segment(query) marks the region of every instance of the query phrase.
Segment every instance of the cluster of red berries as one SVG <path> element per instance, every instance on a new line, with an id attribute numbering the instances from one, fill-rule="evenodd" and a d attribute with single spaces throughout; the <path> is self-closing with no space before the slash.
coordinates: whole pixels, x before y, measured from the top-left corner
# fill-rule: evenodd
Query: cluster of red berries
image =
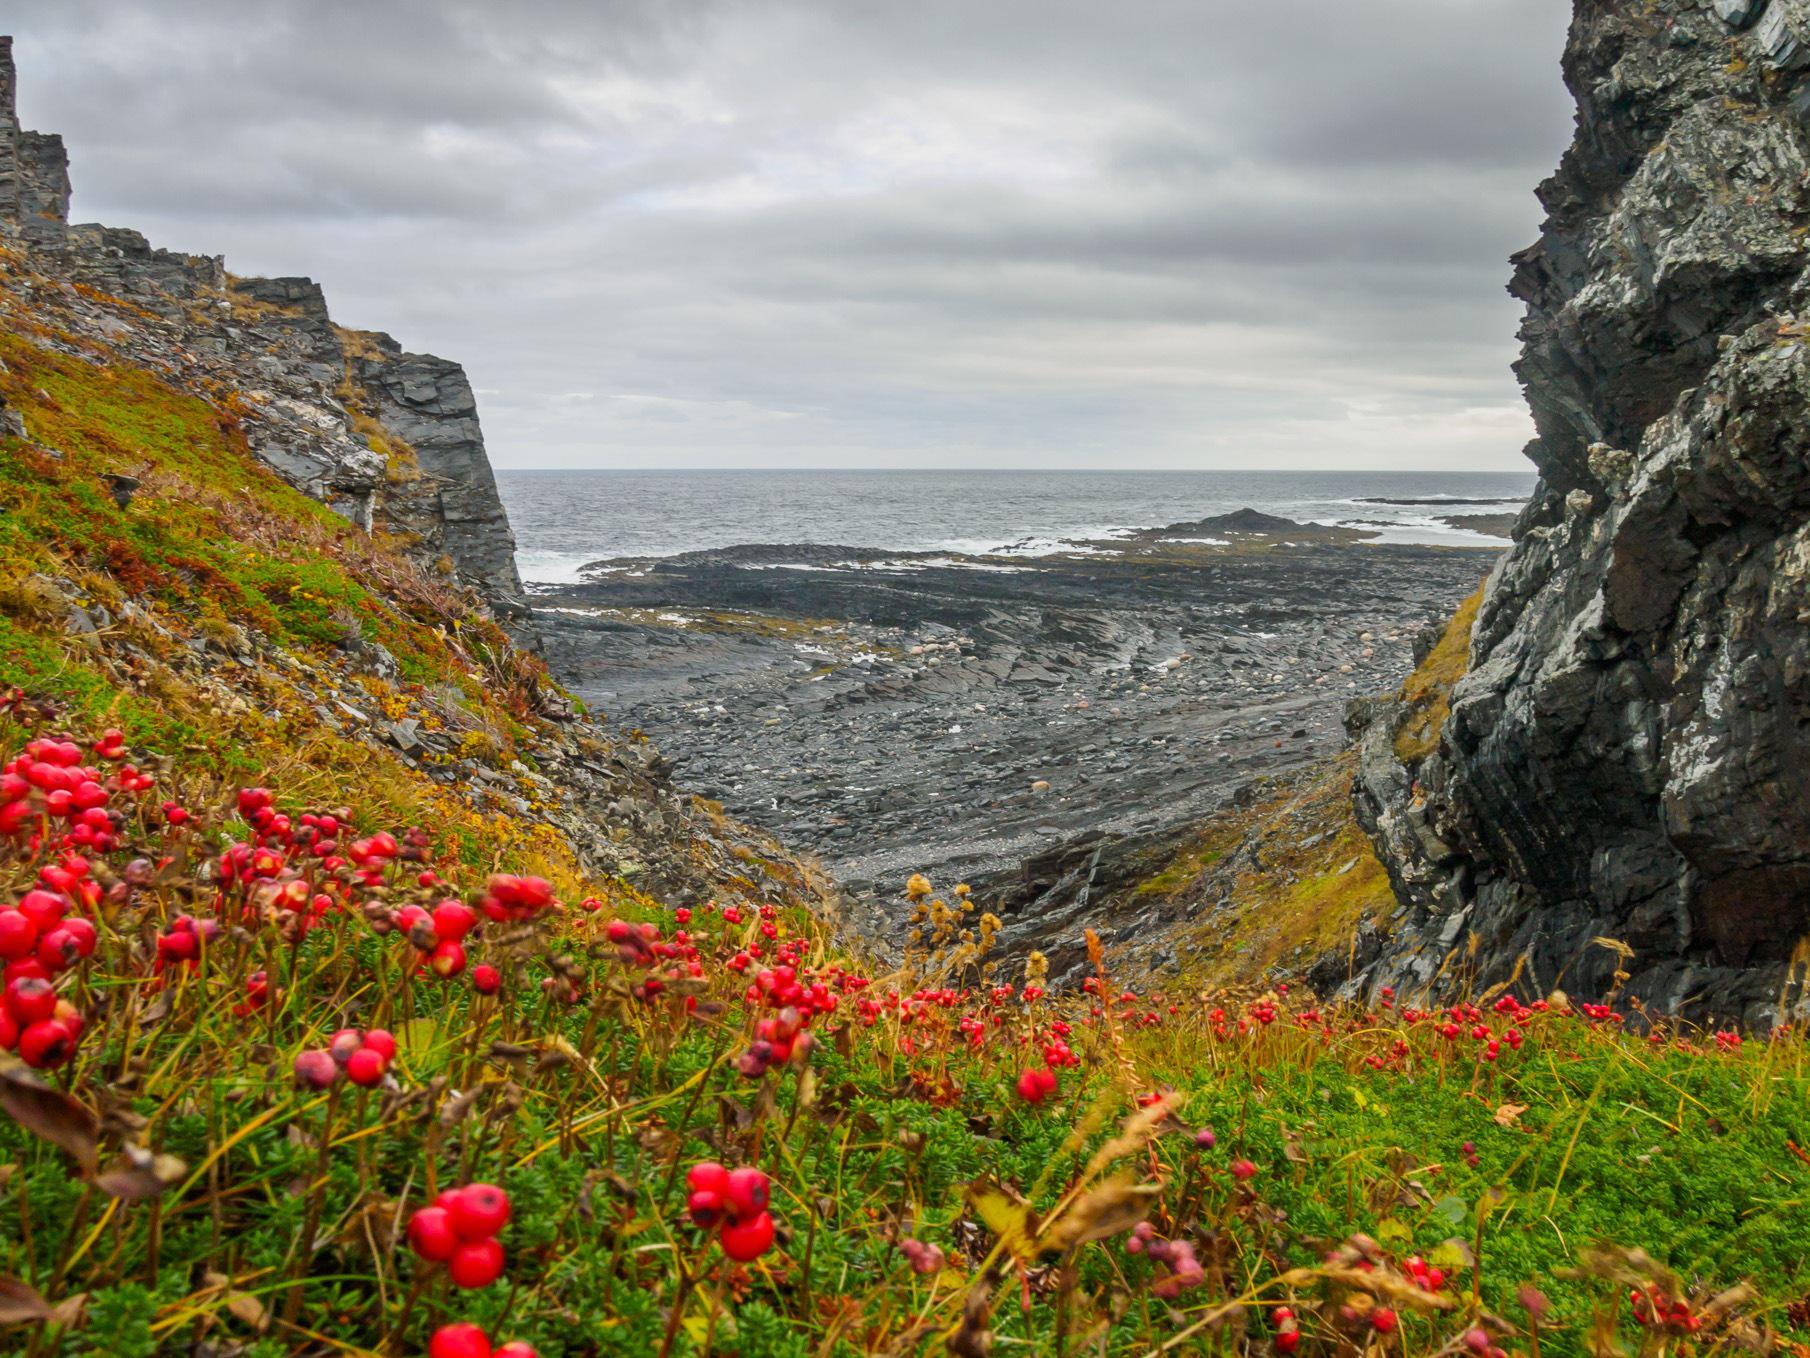
<path id="1" fill-rule="evenodd" d="M 1403 1266 L 1407 1273 L 1422 1290 L 1431 1293 L 1438 1293 L 1444 1286 L 1448 1276 L 1441 1268 L 1429 1265 L 1421 1256 L 1415 1255 L 1405 1259 Z"/>
<path id="2" fill-rule="evenodd" d="M 737 1067 L 741 1074 L 750 1078 L 760 1078 L 774 1065 L 782 1066 L 796 1059 L 803 1064 L 816 1041 L 805 1028 L 808 1018 L 795 1008 L 787 1007 L 774 1016 L 758 1019 L 755 1028 L 755 1041 L 738 1057 Z"/>
<path id="3" fill-rule="evenodd" d="M 0 1005 L 0 1047 L 16 1052 L 32 1068 L 53 1068 L 70 1060 L 85 1020 L 72 1004 L 59 998 L 51 981 L 46 976 L 28 973 L 11 975 L 4 988 L 4 1003 Z M 17 966 L 42 971 L 35 960 L 22 964 L 9 964 L 7 971 L 12 974 Z"/>
<path id="4" fill-rule="evenodd" d="M 74 900 L 92 904 L 100 897 L 87 859 L 66 853 L 59 863 L 41 869 L 36 887 L 25 892 L 16 904 L 0 909 L 0 962 L 4 962 L 4 1002 L 0 1004 L 0 1047 L 15 1052 L 33 1068 L 51 1068 L 68 1062 L 85 1023 L 77 1007 L 56 995 L 55 977 L 92 955 L 97 942 L 96 928 L 86 916 L 68 913 Z"/>
<path id="5" fill-rule="evenodd" d="M 625 965 L 644 970 L 646 974 L 631 987 L 631 994 L 645 1002 L 654 1001 L 664 992 L 669 981 L 703 976 L 704 968 L 698 950 L 685 930 L 677 930 L 671 940 L 662 939 L 659 927 L 649 921 L 638 924 L 614 918 L 606 927 L 606 939 L 616 947 L 619 960 Z M 686 997 L 694 1003 L 696 997 Z"/>
<path id="6" fill-rule="evenodd" d="M 496 922 L 522 921 L 531 919 L 556 902 L 552 885 L 542 877 L 495 874 L 488 879 L 487 889 L 478 906 L 487 917 Z"/>
<path id="7" fill-rule="evenodd" d="M 123 816 L 108 808 L 115 790 L 139 795 L 154 785 L 154 778 L 125 764 L 110 775 L 85 763 L 85 750 L 74 741 L 37 737 L 0 770 L 0 836 L 21 835 L 57 820 L 66 823 L 62 841 L 66 847 L 106 851 L 116 846 Z M 123 732 L 109 729 L 91 748 L 101 760 L 117 763 L 124 759 Z"/>
<path id="8" fill-rule="evenodd" d="M 1125 1244 L 1128 1253 L 1147 1257 L 1169 1269 L 1167 1274 L 1151 1287 L 1152 1294 L 1171 1300 L 1187 1288 L 1197 1286 L 1206 1281 L 1206 1274 L 1200 1264 L 1192 1243 L 1185 1240 L 1167 1240 L 1158 1236 L 1152 1222 L 1142 1219 L 1134 1227 Z"/>
<path id="9" fill-rule="evenodd" d="M 775 967 L 761 969 L 744 996 L 749 1004 L 764 1003 L 768 1008 L 796 1010 L 808 1020 L 813 1014 L 834 1012 L 840 1002 L 828 983 L 803 975 L 794 963 L 784 962 Z"/>
<path id="10" fill-rule="evenodd" d="M 429 1345 L 429 1358 L 538 1358 L 537 1349 L 523 1341 L 514 1341 L 493 1347 L 482 1328 L 470 1322 L 456 1322 L 442 1326 L 432 1335 Z"/>
<path id="11" fill-rule="evenodd" d="M 392 1033 L 382 1029 L 363 1030 L 349 1028 L 336 1031 L 326 1048 L 303 1050 L 295 1059 L 294 1070 L 297 1086 L 321 1091 L 330 1088 L 343 1072 L 350 1082 L 361 1087 L 373 1087 L 381 1083 L 396 1055 L 397 1045 Z"/>
<path id="12" fill-rule="evenodd" d="M 745 1167 L 730 1171 L 718 1162 L 706 1161 L 694 1165 L 688 1172 L 688 1213 L 693 1224 L 704 1230 L 717 1230 L 724 1253 L 733 1260 L 746 1263 L 765 1253 L 773 1242 L 775 1227 L 769 1211 L 770 1179 L 757 1168 Z"/>
<path id="13" fill-rule="evenodd" d="M 1024 1070 L 1017 1079 L 1015 1088 L 1020 1098 L 1025 1102 L 1034 1106 L 1041 1104 L 1056 1093 L 1058 1086 L 1056 1074 L 1047 1067 L 1032 1067 Z"/>
<path id="14" fill-rule="evenodd" d="M 406 905 L 396 913 L 395 922 L 418 952 L 420 965 L 444 980 L 463 974 L 467 964 L 467 955 L 463 941 L 479 921 L 477 913 L 460 900 L 449 898 L 441 901 L 430 911 L 419 904 Z"/>
<path id="15" fill-rule="evenodd" d="M 221 931 L 218 921 L 210 918 L 198 918 L 185 914 L 178 914 L 157 937 L 154 969 L 160 972 L 169 966 L 187 964 L 191 969 L 198 965 L 205 946 L 213 941 Z"/>
<path id="16" fill-rule="evenodd" d="M 1703 1318 L 1693 1313 L 1688 1303 L 1682 1299 L 1669 1298 L 1659 1285 L 1650 1283 L 1647 1287 L 1630 1289 L 1629 1297 L 1636 1321 L 1644 1327 L 1677 1335 L 1696 1333 L 1703 1325 Z"/>
<path id="17" fill-rule="evenodd" d="M 460 1288 L 482 1288 L 496 1279 L 505 1267 L 505 1251 L 496 1236 L 509 1220 L 511 1208 L 508 1196 L 500 1187 L 485 1183 L 474 1183 L 441 1192 L 431 1204 L 412 1213 L 407 1229 L 410 1245 L 422 1260 L 445 1264 L 451 1281 Z"/>

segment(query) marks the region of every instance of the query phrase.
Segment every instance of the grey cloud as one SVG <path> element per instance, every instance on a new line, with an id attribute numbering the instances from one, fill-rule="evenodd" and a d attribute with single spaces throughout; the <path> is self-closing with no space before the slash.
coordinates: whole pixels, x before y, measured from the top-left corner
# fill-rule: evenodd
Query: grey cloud
<path id="1" fill-rule="evenodd" d="M 225 253 L 239 272 L 307 272 L 323 280 L 338 317 L 464 361 L 480 390 L 492 451 L 502 465 L 925 463 L 1514 466 L 1528 426 L 1510 372 L 1516 311 L 1503 292 L 1507 257 L 1538 225 L 1532 190 L 1562 149 L 1570 108 L 1556 75 L 1566 0 L 1278 0 L 1257 15 L 1245 0 L 928 0 L 909 6 L 866 0 L 389 0 L 23 0 L 5 22 L 17 34 L 25 118 L 70 140 L 78 215 L 137 227 L 171 247 Z"/>

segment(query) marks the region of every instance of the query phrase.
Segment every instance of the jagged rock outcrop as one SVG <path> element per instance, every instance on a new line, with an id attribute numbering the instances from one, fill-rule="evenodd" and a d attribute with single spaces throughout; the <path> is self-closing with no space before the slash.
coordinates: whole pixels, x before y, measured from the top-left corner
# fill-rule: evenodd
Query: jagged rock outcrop
<path id="1" fill-rule="evenodd" d="M 1777 1014 L 1793 948 L 1810 927 L 1810 230 L 1810 7 L 1801 0 L 1578 0 L 1563 70 L 1579 106 L 1577 139 L 1539 195 L 1549 214 L 1539 242 L 1516 258 L 1512 292 L 1527 303 L 1518 368 L 1539 434 L 1527 451 L 1542 479 L 1488 588 L 1436 750 L 1404 764 L 1394 738 L 1399 706 L 1360 713 L 1358 808 L 1407 908 L 1390 952 L 1365 980 L 1417 987 L 1465 977 L 1593 995 L 1613 988 L 1652 1007 L 1761 1022 Z M 1619 939 L 1632 957 L 1593 941 Z"/>
<path id="2" fill-rule="evenodd" d="M 486 453 L 472 390 L 460 365 L 434 356 L 407 353 L 387 334 L 345 331 L 332 322 L 321 288 L 308 278 L 240 279 L 229 276 L 221 259 L 157 250 L 136 230 L 67 222 L 71 188 L 62 138 L 21 129 L 16 113 L 16 79 L 11 38 L 0 37 L 0 244 L 21 252 L 39 281 L 30 309 L 113 343 L 129 341 L 136 357 L 189 388 L 206 392 L 239 415 L 254 452 L 292 483 L 366 529 L 402 534 L 415 554 L 472 587 L 525 640 L 532 630 L 514 560 L 514 540 Z M 125 299 L 130 310 L 104 302 Z"/>

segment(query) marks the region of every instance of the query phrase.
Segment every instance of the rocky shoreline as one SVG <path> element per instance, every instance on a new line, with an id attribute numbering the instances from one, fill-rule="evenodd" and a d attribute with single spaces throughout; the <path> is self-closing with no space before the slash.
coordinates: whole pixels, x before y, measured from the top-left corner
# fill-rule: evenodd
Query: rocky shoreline
<path id="1" fill-rule="evenodd" d="M 535 615 L 552 668 L 597 712 L 650 734 L 677 767 L 679 782 L 819 858 L 848 891 L 875 904 L 868 922 L 888 942 L 891 899 L 910 872 L 987 884 L 999 895 L 1021 895 L 1037 861 L 1056 861 L 1100 842 L 1136 844 L 1200 820 L 1257 778 L 1299 768 L 1340 748 L 1345 700 L 1393 687 L 1411 666 L 1416 639 L 1439 624 L 1494 564 L 1495 551 L 1363 544 L 1361 534 L 1242 513 L 1036 557 L 969 557 L 810 545 L 746 546 L 666 558 L 598 563 L 586 583 L 536 592 Z"/>

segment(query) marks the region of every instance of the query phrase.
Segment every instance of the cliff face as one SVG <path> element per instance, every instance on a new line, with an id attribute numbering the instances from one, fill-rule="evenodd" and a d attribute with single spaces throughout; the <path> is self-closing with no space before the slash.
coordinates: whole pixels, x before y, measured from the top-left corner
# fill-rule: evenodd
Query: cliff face
<path id="1" fill-rule="evenodd" d="M 0 37 L 0 243 L 20 253 L 34 280 L 29 300 L 34 311 L 55 311 L 60 324 L 113 344 L 128 343 L 139 360 L 182 386 L 230 404 L 243 422 L 253 451 L 293 484 L 363 527 L 399 534 L 416 557 L 474 590 L 519 633 L 529 625 L 513 557 L 514 541 L 486 455 L 471 387 L 459 365 L 430 355 L 409 354 L 387 335 L 342 330 L 332 322 L 320 287 L 307 278 L 241 279 L 228 276 L 222 260 L 157 250 L 134 230 L 68 223 L 70 181 L 61 138 L 21 129 L 16 114 L 16 77 L 10 38 Z"/>
<path id="2" fill-rule="evenodd" d="M 1563 71 L 1578 104 L 1577 139 L 1539 195 L 1549 214 L 1539 242 L 1516 258 L 1512 292 L 1527 303 L 1518 368 L 1539 433 L 1527 451 L 1542 479 L 1478 611 L 1466 675 L 1450 692 L 1450 713 L 1429 753 L 1400 738 L 1408 713 L 1400 702 L 1356 714 L 1362 760 L 1355 802 L 1408 909 L 1391 948 L 1365 979 L 1414 987 L 1457 976 L 1598 994 L 1626 971 L 1623 992 L 1653 1006 L 1759 1020 L 1777 1009 L 1794 943 L 1810 930 L 1810 341 L 1810 79 L 1810 5 L 1800 0 L 1578 0 Z M 1618 939 L 1633 956 L 1592 941 Z"/>

